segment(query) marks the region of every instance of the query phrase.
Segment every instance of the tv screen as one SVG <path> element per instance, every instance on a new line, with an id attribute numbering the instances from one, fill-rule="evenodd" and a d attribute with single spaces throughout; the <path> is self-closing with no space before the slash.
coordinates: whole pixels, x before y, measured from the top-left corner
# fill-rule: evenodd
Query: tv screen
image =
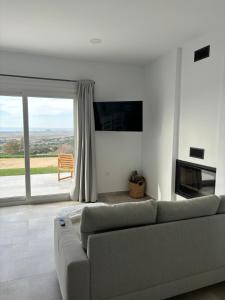
<path id="1" fill-rule="evenodd" d="M 94 102 L 95 127 L 95 131 L 133 131 L 137 132 L 142 131 L 142 101 L 121 101 L 119 102 L 116 101 L 112 102 Z"/>

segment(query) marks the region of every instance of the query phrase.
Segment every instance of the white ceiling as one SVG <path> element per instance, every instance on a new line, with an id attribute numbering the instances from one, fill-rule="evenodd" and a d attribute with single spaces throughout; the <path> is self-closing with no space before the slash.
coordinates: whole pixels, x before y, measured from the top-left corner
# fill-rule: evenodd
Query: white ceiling
<path id="1" fill-rule="evenodd" d="M 225 0 L 0 0 L 0 49 L 5 50 L 25 52 L 83 59 L 138 63 L 142 64 L 167 51 L 182 44 L 183 42 L 210 31 L 225 29 Z M 99 38 L 103 40 L 102 44 L 93 45 L 88 41 L 93 38 Z"/>

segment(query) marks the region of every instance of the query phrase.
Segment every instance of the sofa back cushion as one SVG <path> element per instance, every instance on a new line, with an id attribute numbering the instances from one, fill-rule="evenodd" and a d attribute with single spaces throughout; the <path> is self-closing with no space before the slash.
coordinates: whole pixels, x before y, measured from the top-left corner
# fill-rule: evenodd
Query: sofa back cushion
<path id="1" fill-rule="evenodd" d="M 157 202 L 154 200 L 147 200 L 147 201 L 124 203 L 119 204 L 97 207 L 85 207 L 82 212 L 81 221 L 81 239 L 83 248 L 87 249 L 88 236 L 93 234 L 111 230 L 122 229 L 131 227 L 144 225 L 148 225 L 156 223 L 157 209 Z"/>
<path id="2" fill-rule="evenodd" d="M 185 288 L 194 287 L 201 286 L 207 276 L 212 285 L 219 277 L 221 281 L 225 279 L 225 274 L 223 266 L 225 266 L 225 236 L 224 232 L 225 224 L 225 214 L 204 217 L 153 225 L 131 228 L 124 230 L 118 230 L 111 232 L 107 232 L 103 234 L 93 235 L 89 238 L 89 252 L 88 256 L 90 263 L 92 300 L 107 299 L 119 300 L 156 299 L 165 299 L 172 295 L 179 290 L 185 292 Z"/>
<path id="3" fill-rule="evenodd" d="M 214 195 L 206 196 L 186 200 L 178 201 L 158 201 L 157 218 L 157 223 L 162 223 L 181 220 L 194 218 L 213 215 L 216 214 L 220 203 L 220 199 Z"/>

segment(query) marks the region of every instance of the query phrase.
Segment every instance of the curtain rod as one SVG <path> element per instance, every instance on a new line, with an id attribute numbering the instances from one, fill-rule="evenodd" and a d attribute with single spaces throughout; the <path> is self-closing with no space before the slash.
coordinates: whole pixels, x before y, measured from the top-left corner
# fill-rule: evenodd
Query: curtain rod
<path id="1" fill-rule="evenodd" d="M 4 74 L 0 74 L 0 76 L 11 77 L 21 78 L 34 79 L 46 80 L 57 81 L 68 82 L 72 82 L 76 83 L 78 80 L 61 79 L 57 78 L 48 78 L 40 77 L 26 76 L 20 75 Z"/>

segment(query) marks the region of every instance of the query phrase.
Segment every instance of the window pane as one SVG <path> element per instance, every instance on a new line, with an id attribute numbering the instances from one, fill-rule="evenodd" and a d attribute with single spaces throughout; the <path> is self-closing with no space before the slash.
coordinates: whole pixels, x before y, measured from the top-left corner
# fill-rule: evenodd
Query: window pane
<path id="1" fill-rule="evenodd" d="M 66 154 L 66 164 L 69 160 L 73 167 L 74 143 L 73 116 L 73 99 L 64 99 L 46 98 L 28 97 L 29 121 L 30 162 L 31 182 L 31 196 L 44 195 L 48 195 L 64 193 L 69 193 L 73 179 L 73 173 L 69 165 L 61 169 L 61 177 L 66 179 L 58 180 L 58 154 Z"/>
<path id="2" fill-rule="evenodd" d="M 15 96 L 0 96 L 0 198 L 14 197 L 19 196 L 25 196 L 25 181 L 24 154 L 23 124 L 23 117 L 22 98 Z"/>

